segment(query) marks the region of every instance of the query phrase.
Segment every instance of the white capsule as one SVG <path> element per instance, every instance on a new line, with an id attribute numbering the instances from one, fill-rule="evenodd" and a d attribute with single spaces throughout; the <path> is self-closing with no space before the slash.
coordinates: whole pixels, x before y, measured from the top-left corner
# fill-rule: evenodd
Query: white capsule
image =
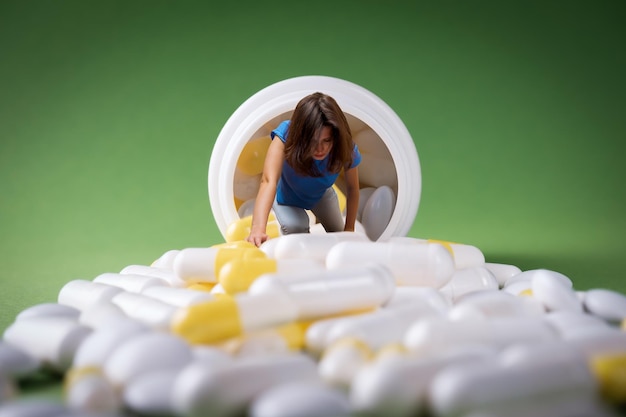
<path id="1" fill-rule="evenodd" d="M 486 262 L 485 267 L 493 274 L 496 279 L 498 283 L 500 288 L 504 287 L 505 283 L 511 278 L 516 275 L 522 272 L 520 268 L 516 266 L 507 264 L 495 263 Z"/>
<path id="2" fill-rule="evenodd" d="M 456 269 L 461 269 L 481 266 L 485 266 L 485 259 L 484 255 L 480 249 L 471 245 L 431 239 L 425 239 L 401 236 L 393 236 L 386 241 L 390 242 L 394 242 L 412 244 L 437 243 L 441 244 L 452 253 Z"/>
<path id="3" fill-rule="evenodd" d="M 76 351 L 84 339 L 92 332 L 86 327 L 78 324 L 76 320 L 63 317 L 36 317 L 15 322 L 5 330 L 3 337 L 5 341 L 25 351 L 55 370 L 62 371 L 69 369 Z"/>
<path id="4" fill-rule="evenodd" d="M 552 328 L 539 318 L 531 317 L 504 317 L 487 320 L 450 320 L 435 318 L 429 318 L 418 321 L 407 331 L 404 340 L 405 345 L 414 353 L 424 355 L 440 351 L 444 351 L 451 346 L 471 345 L 475 344 L 489 346 L 495 349 L 501 349 L 507 346 L 518 343 L 524 344 L 544 342 L 555 339 L 556 335 Z"/>
<path id="5" fill-rule="evenodd" d="M 15 320 L 18 320 L 36 317 L 50 317 L 54 316 L 59 317 L 65 317 L 76 320 L 80 314 L 80 310 L 74 307 L 56 303 L 44 303 L 32 306 L 22 311 L 16 316 Z"/>
<path id="6" fill-rule="evenodd" d="M 255 398 L 249 409 L 249 417 L 350 417 L 351 407 L 350 402 L 343 392 L 318 382 L 296 382 L 276 386 L 265 391 Z"/>
<path id="7" fill-rule="evenodd" d="M 198 291 L 185 288 L 177 288 L 156 286 L 148 288 L 141 293 L 143 295 L 176 307 L 187 307 L 191 305 L 211 300 L 215 297 L 211 293 L 203 291 Z"/>
<path id="8" fill-rule="evenodd" d="M 453 274 L 449 282 L 439 289 L 441 292 L 454 302 L 464 295 L 475 291 L 492 290 L 498 290 L 499 286 L 495 278 L 488 269 L 482 266 L 456 270 Z"/>
<path id="9" fill-rule="evenodd" d="M 534 275 L 531 281 L 532 296 L 542 303 L 548 311 L 554 311 L 563 310 L 577 312 L 583 312 L 582 303 L 571 286 L 571 281 L 567 281 L 561 278 L 560 274 L 556 274 L 550 271 L 538 270 Z"/>
<path id="10" fill-rule="evenodd" d="M 458 350 L 427 358 L 422 358 L 413 356 L 399 357 L 384 361 L 378 361 L 366 366 L 355 376 L 350 391 L 350 399 L 355 411 L 360 415 L 383 415 L 393 417 L 420 415 L 427 409 L 427 392 L 431 381 L 442 369 L 466 363 L 473 363 L 492 360 L 495 351 L 487 348 L 472 348 Z"/>
<path id="11" fill-rule="evenodd" d="M 275 356 L 255 356 L 243 358 L 221 368 L 205 370 L 200 367 L 187 367 L 181 371 L 175 382 L 172 396 L 176 412 L 186 416 L 229 416 L 241 414 L 257 396 L 269 388 L 286 383 L 294 383 L 300 381 L 315 381 L 319 379 L 315 362 L 304 354 L 290 354 Z"/>
<path id="12" fill-rule="evenodd" d="M 94 331 L 87 337 L 83 341 L 77 350 L 73 362 L 73 368 L 77 369 L 88 368 L 99 368 L 103 367 L 112 352 L 123 343 L 149 330 L 147 326 L 131 320 L 117 323 L 113 326 L 105 327 Z"/>
<path id="13" fill-rule="evenodd" d="M 95 372 L 81 377 L 66 387 L 65 399 L 65 403 L 72 408 L 87 413 L 112 415 L 118 413 L 122 408 L 122 404 L 117 392 L 109 381 L 100 373 Z"/>
<path id="14" fill-rule="evenodd" d="M 5 375 L 12 378 L 20 378 L 31 374 L 38 370 L 40 366 L 40 360 L 36 358 L 25 350 L 26 349 L 19 348 L 3 341 L 0 341 L 0 375 Z"/>
<path id="15" fill-rule="evenodd" d="M 351 232 L 335 232 L 337 233 L 313 234 L 309 234 L 303 233 L 286 235 L 275 238 L 274 257 L 277 259 L 310 259 L 324 264 L 328 253 L 332 247 L 343 241 L 368 241 L 367 237 L 357 233 Z"/>
<path id="16" fill-rule="evenodd" d="M 590 289 L 584 295 L 584 306 L 587 311 L 594 315 L 611 322 L 620 322 L 626 318 L 626 295 L 607 289 Z"/>
<path id="17" fill-rule="evenodd" d="M 326 334 L 325 344 L 326 348 L 339 340 L 348 338 L 357 339 L 374 351 L 388 345 L 401 342 L 408 328 L 418 320 L 429 317 L 441 317 L 442 313 L 426 304 L 414 304 L 395 307 L 391 309 L 383 308 L 371 313 L 347 317 L 333 324 Z"/>
<path id="18" fill-rule="evenodd" d="M 182 287 L 186 285 L 186 282 L 180 278 L 171 270 L 160 268 L 142 265 L 128 265 L 121 270 L 119 274 L 126 275 L 139 275 L 159 278 L 167 282 L 168 285 L 172 287 Z"/>
<path id="19" fill-rule="evenodd" d="M 212 283 L 217 282 L 217 276 L 219 271 L 215 270 L 216 261 L 220 248 L 214 247 L 201 247 L 197 248 L 185 248 L 178 252 L 173 264 L 173 271 L 178 277 L 187 282 L 207 282 Z"/>
<path id="20" fill-rule="evenodd" d="M 104 375 L 117 387 L 124 386 L 134 379 L 145 373 L 159 370 L 180 369 L 191 361 L 192 355 L 189 346 L 181 339 L 168 333 L 152 332 L 144 332 L 132 338 L 115 349 L 107 359 L 104 365 Z"/>
<path id="21" fill-rule="evenodd" d="M 397 285 L 406 285 L 425 286 L 435 288 L 440 288 L 449 282 L 455 270 L 453 259 L 448 251 L 441 244 L 427 244 L 419 245 L 379 242 L 353 242 L 341 242 L 333 247 L 326 258 L 326 264 L 329 269 L 335 269 L 341 267 L 360 265 L 373 262 L 384 265 L 390 269 Z"/>
<path id="22" fill-rule="evenodd" d="M 173 271 L 173 264 L 176 257 L 180 251 L 178 250 L 169 250 L 162 255 L 157 259 L 149 266 L 153 267 L 158 268 L 166 270 Z"/>
<path id="23" fill-rule="evenodd" d="M 93 329 L 97 329 L 114 325 L 117 323 L 130 320 L 128 316 L 116 305 L 109 302 L 104 303 L 98 303 L 82 311 L 79 317 L 79 323 Z"/>
<path id="24" fill-rule="evenodd" d="M 98 303 L 109 302 L 114 296 L 123 291 L 121 288 L 115 287 L 109 285 L 96 283 L 91 281 L 83 280 L 72 280 L 64 285 L 61 289 L 58 295 L 58 303 L 61 304 L 74 307 L 82 311 Z"/>
<path id="25" fill-rule="evenodd" d="M 178 310 L 176 307 L 155 299 L 139 294 L 127 292 L 123 292 L 116 295 L 110 302 L 119 307 L 128 317 L 138 321 L 154 328 L 165 330 L 169 329 L 172 319 Z"/>
<path id="26" fill-rule="evenodd" d="M 269 274 L 259 277 L 251 286 L 247 293 L 251 295 L 256 295 L 272 293 L 282 293 L 288 296 L 297 308 L 299 319 L 312 319 L 360 309 L 372 308 L 383 304 L 390 298 L 394 290 L 393 278 L 389 270 L 381 265 L 368 265 L 309 273 L 294 281 L 286 282 Z"/>
<path id="27" fill-rule="evenodd" d="M 436 416 L 458 416 L 475 411 L 492 412 L 504 416 L 509 410 L 522 409 L 531 404 L 564 403 L 582 398 L 593 399 L 597 394 L 597 384 L 586 363 L 574 361 L 570 362 L 544 361 L 535 366 L 528 362 L 526 366 L 507 366 L 498 361 L 484 361 L 480 363 L 471 363 L 442 370 L 432 380 L 429 391 L 432 408 Z"/>
<path id="28" fill-rule="evenodd" d="M 104 284 L 120 288 L 126 291 L 134 293 L 140 293 L 152 286 L 169 286 L 168 282 L 161 278 L 142 275 L 119 274 L 115 273 L 103 273 L 93 279 L 94 283 Z"/>
<path id="29" fill-rule="evenodd" d="M 162 370 L 149 371 L 137 377 L 130 381 L 123 391 L 123 400 L 126 407 L 131 410 L 141 415 L 173 415 L 174 413 L 171 396 L 175 381 L 182 368 L 175 368 Z"/>

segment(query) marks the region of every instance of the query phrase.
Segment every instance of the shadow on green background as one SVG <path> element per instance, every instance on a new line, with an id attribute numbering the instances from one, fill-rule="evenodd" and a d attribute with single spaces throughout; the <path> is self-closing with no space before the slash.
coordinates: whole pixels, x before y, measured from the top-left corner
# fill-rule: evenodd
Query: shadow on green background
<path id="1" fill-rule="evenodd" d="M 621 1 L 577 2 L 480 2 L 348 1 L 223 3 L 154 1 L 84 2 L 1 2 L 0 7 L 0 328 L 4 329 L 22 309 L 38 303 L 55 301 L 61 285 L 75 278 L 87 279 L 134 264 L 149 264 L 167 250 L 222 242 L 207 199 L 207 171 L 213 143 L 227 119 L 242 102 L 265 86 L 299 75 L 328 75 L 352 81 L 377 94 L 397 112 L 413 136 L 422 166 L 423 186 L 420 207 L 410 235 L 474 244 L 483 250 L 488 261 L 515 264 L 523 269 L 548 268 L 570 275 L 578 289 L 605 287 L 626 293 L 624 243 L 626 199 L 624 189 L 625 94 L 624 7 Z"/>

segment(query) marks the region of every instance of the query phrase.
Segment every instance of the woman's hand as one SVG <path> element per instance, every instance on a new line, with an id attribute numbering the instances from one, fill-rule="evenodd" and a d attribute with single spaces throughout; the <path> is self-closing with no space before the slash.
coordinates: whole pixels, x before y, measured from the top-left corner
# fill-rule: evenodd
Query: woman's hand
<path id="1" fill-rule="evenodd" d="M 251 230 L 250 234 L 246 240 L 251 243 L 258 247 L 263 243 L 268 240 L 268 235 L 263 231 L 257 231 Z"/>

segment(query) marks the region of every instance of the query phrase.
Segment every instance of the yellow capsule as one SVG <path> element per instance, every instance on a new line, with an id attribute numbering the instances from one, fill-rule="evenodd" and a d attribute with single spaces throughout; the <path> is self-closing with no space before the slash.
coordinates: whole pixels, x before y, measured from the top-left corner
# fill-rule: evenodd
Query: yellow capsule
<path id="1" fill-rule="evenodd" d="M 222 248 L 217 254 L 215 260 L 215 271 L 216 277 L 219 277 L 220 272 L 225 264 L 226 264 L 233 260 L 240 260 L 244 261 L 252 259 L 266 258 L 265 253 L 256 247 L 251 248 Z"/>
<path id="2" fill-rule="evenodd" d="M 186 287 L 189 289 L 200 291 L 211 292 L 211 291 L 216 284 L 217 283 L 201 282 L 196 282 Z"/>
<path id="3" fill-rule="evenodd" d="M 241 258 L 233 259 L 223 265 L 219 272 L 218 280 L 224 290 L 228 294 L 234 294 L 240 292 L 246 291 L 256 278 L 266 273 L 273 273 L 277 271 L 277 261 L 265 257 L 247 258 Z"/>
<path id="4" fill-rule="evenodd" d="M 305 338 L 306 330 L 308 327 L 308 323 L 299 321 L 290 323 L 277 327 L 276 330 L 283 338 L 286 342 L 289 349 L 294 350 L 300 350 L 304 348 L 305 344 Z"/>
<path id="5" fill-rule="evenodd" d="M 597 356 L 591 358 L 590 363 L 592 371 L 600 383 L 600 389 L 604 398 L 611 402 L 618 404 L 622 404 L 626 403 L 626 353 L 620 353 L 618 354 Z"/>
<path id="6" fill-rule="evenodd" d="M 340 211 L 343 213 L 346 208 L 347 201 L 345 195 L 339 188 L 336 184 L 333 184 L 332 188 L 335 190 L 338 200 Z"/>
<path id="7" fill-rule="evenodd" d="M 245 240 L 236 240 L 238 241 L 226 242 L 222 243 L 213 245 L 212 247 L 221 248 L 256 248 L 256 246 L 252 243 Z"/>
<path id="8" fill-rule="evenodd" d="M 247 143 L 244 147 L 237 161 L 237 168 L 248 175 L 256 175 L 262 173 L 265 159 L 269 145 L 271 144 L 271 139 L 268 135 L 264 137 L 256 138 L 249 141 Z"/>
<path id="9" fill-rule="evenodd" d="M 246 216 L 231 223 L 227 228 L 225 235 L 226 242 L 232 242 L 244 240 L 249 236 L 251 227 L 252 216 Z M 274 215 L 270 212 L 266 229 L 266 233 L 270 238 L 274 238 L 280 236 L 280 228 L 276 220 Z"/>
<path id="10" fill-rule="evenodd" d="M 220 297 L 205 303 L 196 304 L 180 311 L 173 317 L 171 329 L 173 333 L 178 335 L 187 341 L 192 344 L 206 344 L 236 336 L 242 333 L 242 328 L 237 303 L 231 297 Z"/>

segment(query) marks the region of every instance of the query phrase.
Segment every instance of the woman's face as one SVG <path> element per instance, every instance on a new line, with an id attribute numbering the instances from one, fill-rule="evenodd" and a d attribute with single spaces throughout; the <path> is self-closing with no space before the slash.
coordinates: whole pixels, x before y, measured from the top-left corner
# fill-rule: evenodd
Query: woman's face
<path id="1" fill-rule="evenodd" d="M 316 160 L 323 160 L 330 152 L 332 148 L 333 144 L 332 131 L 329 126 L 324 126 L 321 131 L 320 135 L 313 149 L 313 153 L 312 157 Z"/>

